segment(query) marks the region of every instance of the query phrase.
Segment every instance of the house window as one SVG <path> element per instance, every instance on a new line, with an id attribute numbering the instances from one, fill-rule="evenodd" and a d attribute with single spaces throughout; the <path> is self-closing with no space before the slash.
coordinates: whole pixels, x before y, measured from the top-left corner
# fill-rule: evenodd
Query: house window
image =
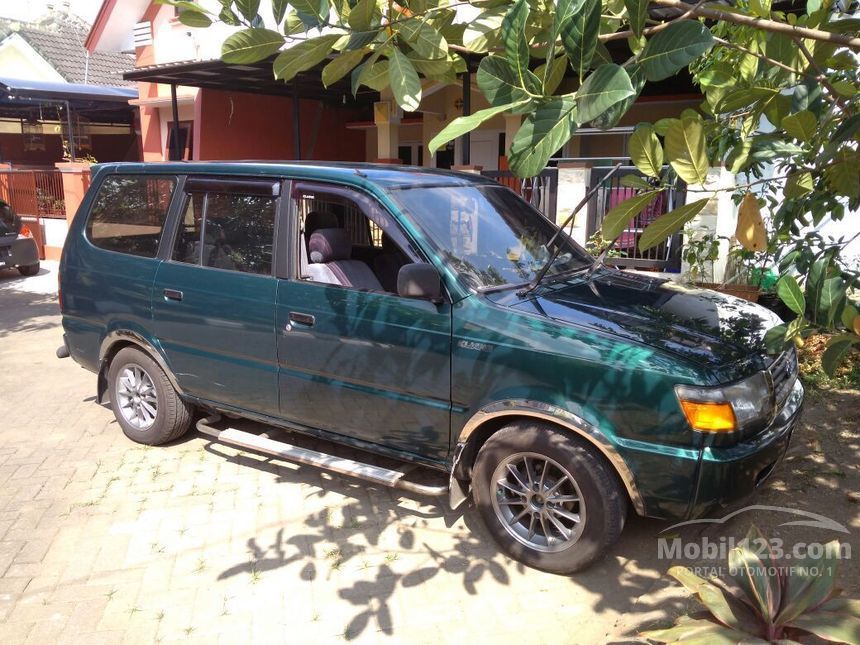
<path id="1" fill-rule="evenodd" d="M 178 128 L 174 128 L 173 123 L 168 123 L 168 130 L 167 143 L 165 153 L 165 158 L 171 161 L 186 160 L 192 160 L 193 142 L 193 122 L 189 121 L 180 121 Z M 177 129 L 179 138 L 178 153 L 174 143 Z"/>

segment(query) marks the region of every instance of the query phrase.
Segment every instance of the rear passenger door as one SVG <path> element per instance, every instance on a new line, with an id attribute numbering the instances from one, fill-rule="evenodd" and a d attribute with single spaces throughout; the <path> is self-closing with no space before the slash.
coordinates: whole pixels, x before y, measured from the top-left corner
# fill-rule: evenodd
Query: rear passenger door
<path id="1" fill-rule="evenodd" d="M 156 334 L 179 385 L 187 393 L 201 399 L 260 414 L 274 415 L 278 413 L 276 351 L 274 331 L 275 299 L 277 286 L 272 263 L 276 213 L 279 205 L 280 181 L 189 177 L 184 184 L 184 196 L 169 249 L 156 274 L 152 301 Z"/>

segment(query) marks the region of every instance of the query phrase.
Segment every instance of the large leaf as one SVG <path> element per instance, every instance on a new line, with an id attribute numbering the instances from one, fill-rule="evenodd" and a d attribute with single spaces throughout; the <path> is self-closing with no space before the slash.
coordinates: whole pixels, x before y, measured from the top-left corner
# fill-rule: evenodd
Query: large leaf
<path id="1" fill-rule="evenodd" d="M 327 20 L 329 13 L 329 6 L 327 0 L 289 0 L 291 4 L 305 24 L 311 27 L 317 27 L 323 24 Z"/>
<path id="2" fill-rule="evenodd" d="M 506 105 L 496 106 L 479 111 L 467 116 L 462 116 L 457 118 L 452 121 L 429 142 L 428 147 L 431 154 L 435 154 L 438 149 L 450 141 L 474 129 L 487 120 L 506 111 L 509 111 L 518 107 L 523 104 L 520 101 Z"/>
<path id="3" fill-rule="evenodd" d="M 178 18 L 181 23 L 187 26 L 195 28 L 207 28 L 212 24 L 212 20 L 205 12 L 195 5 L 191 5 L 195 9 L 187 8 L 180 8 Z"/>
<path id="4" fill-rule="evenodd" d="M 772 579 L 769 574 L 767 565 L 763 562 L 757 553 L 748 548 L 737 547 L 730 550 L 728 561 L 730 569 L 730 575 L 746 596 L 746 601 L 768 620 L 772 620 L 776 616 L 779 606 L 781 595 L 781 589 L 776 578 Z"/>
<path id="5" fill-rule="evenodd" d="M 818 127 L 818 123 L 814 115 L 808 110 L 801 111 L 784 117 L 781 121 L 780 125 L 787 133 L 796 139 L 805 142 L 809 142 L 814 137 Z"/>
<path id="6" fill-rule="evenodd" d="M 818 312 L 825 315 L 824 323 L 828 325 L 832 324 L 843 303 L 846 293 L 847 285 L 844 279 L 840 276 L 836 276 L 825 280 L 822 286 L 820 297 L 818 303 Z"/>
<path id="7" fill-rule="evenodd" d="M 814 190 L 814 180 L 810 172 L 801 172 L 793 174 L 787 178 L 784 191 L 786 196 L 793 199 L 800 198 Z"/>
<path id="8" fill-rule="evenodd" d="M 530 58 L 528 40 L 526 34 L 526 26 L 529 14 L 529 6 L 526 0 L 517 0 L 511 7 L 502 21 L 501 32 L 504 48 L 505 56 L 509 61 L 521 84 L 523 85 Z"/>
<path id="9" fill-rule="evenodd" d="M 692 219 L 705 207 L 709 200 L 705 198 L 682 206 L 662 215 L 646 227 L 639 240 L 639 251 L 644 251 L 660 243 L 681 229 L 686 223 Z"/>
<path id="10" fill-rule="evenodd" d="M 590 67 L 594 55 L 600 26 L 601 0 L 585 0 L 581 10 L 560 27 L 560 35 L 572 67 L 581 81 Z"/>
<path id="11" fill-rule="evenodd" d="M 231 34 L 223 43 L 221 58 L 224 62 L 232 64 L 247 64 L 257 62 L 264 59 L 278 51 L 284 45 L 284 37 L 278 32 L 261 28 L 249 28 Z"/>
<path id="12" fill-rule="evenodd" d="M 350 27 L 355 30 L 362 31 L 368 31 L 377 21 L 374 20 L 375 16 L 379 13 L 378 9 L 377 0 L 359 0 L 352 8 L 349 14 L 347 21 Z"/>
<path id="13" fill-rule="evenodd" d="M 655 192 L 649 192 L 634 196 L 622 202 L 611 209 L 605 216 L 601 227 L 603 239 L 608 241 L 613 240 L 619 236 L 626 228 L 631 219 L 639 215 L 645 207 L 653 201 L 655 196 Z"/>
<path id="14" fill-rule="evenodd" d="M 477 53 L 484 53 L 497 44 L 499 39 L 499 33 L 502 21 L 507 11 L 507 5 L 504 5 L 483 11 L 473 20 L 468 23 L 463 34 L 463 44 L 471 51 Z"/>
<path id="15" fill-rule="evenodd" d="M 756 196 L 749 191 L 744 196 L 739 209 L 735 234 L 736 238 L 743 248 L 749 251 L 762 251 L 768 246 L 767 234 Z"/>
<path id="16" fill-rule="evenodd" d="M 427 59 L 435 59 L 446 58 L 448 53 L 448 46 L 446 41 L 434 27 L 424 21 L 413 19 L 400 24 L 398 30 L 415 52 Z"/>
<path id="17" fill-rule="evenodd" d="M 851 199 L 860 199 L 860 155 L 854 150 L 844 148 L 839 150 L 833 162 L 825 170 L 825 177 L 828 185 L 838 194 Z"/>
<path id="18" fill-rule="evenodd" d="M 272 10 L 274 19 L 276 24 L 280 24 L 283 20 L 286 14 L 289 4 L 288 0 L 272 0 Z"/>
<path id="19" fill-rule="evenodd" d="M 650 124 L 639 124 L 631 135 L 628 144 L 630 156 L 637 168 L 645 175 L 658 178 L 662 170 L 664 157 L 662 145 Z"/>
<path id="20" fill-rule="evenodd" d="M 393 95 L 398 104 L 407 111 L 416 111 L 419 107 L 422 95 L 421 83 L 417 73 L 410 60 L 395 47 L 389 54 L 389 80 Z"/>
<path id="21" fill-rule="evenodd" d="M 648 16 L 648 10 L 649 0 L 624 0 L 624 4 L 627 10 L 629 24 L 631 29 L 637 37 L 641 36 L 644 27 Z"/>
<path id="22" fill-rule="evenodd" d="M 491 105 L 501 105 L 529 99 L 529 94 L 521 87 L 515 71 L 506 57 L 502 56 L 488 56 L 482 59 L 477 72 L 477 83 L 479 88 Z"/>
<path id="23" fill-rule="evenodd" d="M 786 336 L 788 329 L 786 324 L 781 324 L 767 330 L 763 339 L 765 347 L 770 354 L 779 354 L 784 350 L 787 341 Z"/>
<path id="24" fill-rule="evenodd" d="M 642 632 L 640 636 L 662 643 L 672 643 L 681 642 L 693 645 L 735 645 L 742 643 L 749 645 L 767 644 L 767 641 L 752 637 L 748 634 L 729 628 L 709 620 L 692 618 L 684 616 L 677 621 L 675 626 L 670 628 Z"/>
<path id="25" fill-rule="evenodd" d="M 547 64 L 539 66 L 535 71 L 535 75 L 543 81 L 543 90 L 544 94 L 550 95 L 554 93 L 563 79 L 567 68 L 568 60 L 566 55 L 556 56 L 547 68 Z"/>
<path id="26" fill-rule="evenodd" d="M 623 68 L 615 64 L 603 64 L 594 71 L 585 81 L 576 93 L 578 120 L 580 124 L 587 123 L 602 114 L 613 105 L 633 95 L 634 91 L 627 73 Z"/>
<path id="27" fill-rule="evenodd" d="M 798 315 L 802 315 L 806 307 L 806 302 L 802 291 L 796 280 L 793 276 L 788 275 L 781 277 L 777 285 L 777 293 L 779 297 L 787 307 Z"/>
<path id="28" fill-rule="evenodd" d="M 669 569 L 668 574 L 677 580 L 688 590 L 696 595 L 702 603 L 718 621 L 730 628 L 753 635 L 762 636 L 761 625 L 756 617 L 748 607 L 718 586 L 692 573 L 689 568 L 682 566 L 674 566 Z"/>
<path id="29" fill-rule="evenodd" d="M 351 75 L 351 79 L 353 95 L 356 95 L 359 85 L 364 85 L 377 91 L 381 91 L 388 86 L 388 60 L 378 60 L 379 52 L 376 52 L 366 61 L 354 69 Z"/>
<path id="30" fill-rule="evenodd" d="M 246 20 L 251 21 L 257 16 L 261 2 L 260 0 L 234 0 L 233 3 Z"/>
<path id="31" fill-rule="evenodd" d="M 823 556 L 819 558 L 814 558 L 808 555 L 802 559 L 794 562 L 791 572 L 785 580 L 781 609 L 774 622 L 779 625 L 788 624 L 811 609 L 818 607 L 833 595 L 839 558 L 838 541 L 833 540 L 825 545 Z"/>
<path id="32" fill-rule="evenodd" d="M 331 51 L 334 43 L 342 37 L 338 35 L 331 34 L 303 41 L 283 52 L 276 58 L 273 64 L 273 69 L 275 77 L 286 81 L 290 80 L 298 73 L 312 68 L 324 60 Z"/>
<path id="33" fill-rule="evenodd" d="M 814 613 L 798 617 L 791 623 L 792 627 L 811 633 L 820 638 L 829 641 L 840 643 L 860 643 L 860 618 L 847 615 L 829 612 L 814 612 Z"/>
<path id="34" fill-rule="evenodd" d="M 651 38 L 639 56 L 639 63 L 643 66 L 646 78 L 650 81 L 659 81 L 674 75 L 712 47 L 714 41 L 710 31 L 702 23 L 692 20 L 684 20 L 674 23 Z"/>
<path id="35" fill-rule="evenodd" d="M 681 178 L 689 184 L 704 184 L 710 164 L 707 156 L 703 122 L 693 117 L 686 117 L 670 124 L 665 134 L 665 151 L 669 162 Z"/>
<path id="36" fill-rule="evenodd" d="M 575 99 L 571 94 L 557 97 L 541 105 L 528 116 L 514 137 L 510 149 L 509 163 L 512 170 L 518 177 L 530 177 L 538 175 L 546 165 L 550 157 L 568 141 L 576 128 L 577 105 Z"/>
<path id="37" fill-rule="evenodd" d="M 352 51 L 346 51 L 340 54 L 326 65 L 322 71 L 322 80 L 325 87 L 328 87 L 342 78 L 359 64 L 365 55 L 365 50 L 356 50 Z"/>
<path id="38" fill-rule="evenodd" d="M 644 73 L 638 64 L 634 63 L 626 67 L 634 93 L 625 99 L 613 105 L 596 118 L 592 119 L 591 124 L 593 127 L 601 129 L 609 129 L 615 127 L 621 119 L 635 102 L 645 83 Z"/>

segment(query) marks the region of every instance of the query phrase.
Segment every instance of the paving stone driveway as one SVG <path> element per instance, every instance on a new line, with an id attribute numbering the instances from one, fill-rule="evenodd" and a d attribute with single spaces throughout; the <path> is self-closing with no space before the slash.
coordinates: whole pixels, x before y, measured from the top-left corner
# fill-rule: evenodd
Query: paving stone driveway
<path id="1" fill-rule="evenodd" d="M 426 500 L 231 449 L 193 432 L 173 445 L 151 449 L 127 441 L 108 410 L 94 403 L 95 377 L 70 361 L 53 357 L 62 337 L 55 295 L 56 266 L 48 263 L 40 276 L 20 280 L 15 272 L 0 271 L 0 611 L 0 643 L 219 642 L 376 641 L 421 643 L 510 641 L 594 643 L 610 640 L 643 620 L 652 620 L 677 610 L 680 599 L 664 592 L 666 562 L 657 562 L 654 538 L 662 523 L 631 518 L 620 543 L 602 563 L 573 578 L 549 575 L 522 567 L 497 552 L 472 509 L 454 513 Z"/>

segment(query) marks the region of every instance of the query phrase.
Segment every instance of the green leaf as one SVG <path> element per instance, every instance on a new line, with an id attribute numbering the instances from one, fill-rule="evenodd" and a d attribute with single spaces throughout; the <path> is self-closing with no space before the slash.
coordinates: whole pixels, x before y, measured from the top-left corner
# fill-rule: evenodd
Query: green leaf
<path id="1" fill-rule="evenodd" d="M 819 607 L 834 592 L 836 571 L 838 564 L 838 542 L 834 540 L 826 545 L 822 557 L 813 558 L 808 555 L 802 559 L 794 562 L 792 572 L 785 581 L 782 606 L 775 620 L 777 625 L 786 625 L 813 608 Z"/>
<path id="2" fill-rule="evenodd" d="M 787 133 L 796 139 L 805 142 L 810 142 L 815 135 L 818 127 L 818 122 L 814 115 L 808 110 L 802 110 L 802 111 L 783 117 L 780 125 Z"/>
<path id="3" fill-rule="evenodd" d="M 631 29 L 637 37 L 641 36 L 642 31 L 645 26 L 648 15 L 648 10 L 649 0 L 624 0 L 624 4 L 627 10 L 629 24 Z"/>
<path id="4" fill-rule="evenodd" d="M 600 24 L 601 0 L 585 0 L 581 10 L 561 26 L 560 35 L 572 67 L 581 81 L 590 67 L 595 51 Z"/>
<path id="5" fill-rule="evenodd" d="M 780 354 L 785 348 L 787 341 L 786 337 L 787 333 L 787 324 L 781 324 L 767 330 L 764 336 L 763 342 L 768 352 L 772 354 Z"/>
<path id="6" fill-rule="evenodd" d="M 602 114 L 613 105 L 633 95 L 634 91 L 627 73 L 623 68 L 615 64 L 603 64 L 587 77 L 585 81 L 576 93 L 578 120 L 580 124 L 587 123 Z"/>
<path id="7" fill-rule="evenodd" d="M 778 91 L 770 88 L 756 87 L 751 88 L 744 88 L 728 92 L 715 108 L 716 112 L 725 113 L 732 112 L 750 105 L 759 101 L 770 99 L 778 95 Z"/>
<path id="8" fill-rule="evenodd" d="M 664 157 L 662 145 L 650 124 L 640 124 L 635 129 L 628 142 L 630 156 L 637 168 L 645 175 L 658 178 L 662 171 Z"/>
<path id="9" fill-rule="evenodd" d="M 837 152 L 835 159 L 825 170 L 825 178 L 829 187 L 839 194 L 850 199 L 860 199 L 860 157 L 856 151 L 844 148 Z"/>
<path id="10" fill-rule="evenodd" d="M 438 31 L 428 23 L 414 18 L 399 25 L 398 31 L 406 40 L 415 52 L 427 59 L 435 59 L 446 58 L 448 54 L 448 44 Z"/>
<path id="11" fill-rule="evenodd" d="M 657 120 L 654 124 L 654 129 L 656 133 L 660 136 L 665 137 L 669 129 L 674 123 L 679 122 L 679 119 L 674 117 L 666 117 Z"/>
<path id="12" fill-rule="evenodd" d="M 642 632 L 640 636 L 662 643 L 676 643 L 681 642 L 693 645 L 736 645 L 743 642 L 747 645 L 760 645 L 768 642 L 759 639 L 753 638 L 748 634 L 731 629 L 710 620 L 692 618 L 684 615 L 677 621 L 675 626 L 671 628 Z"/>
<path id="13" fill-rule="evenodd" d="M 687 117 L 674 122 L 668 127 L 665 137 L 665 152 L 669 162 L 680 177 L 689 184 L 704 184 L 710 166 L 707 154 L 703 122 L 695 118 Z"/>
<path id="14" fill-rule="evenodd" d="M 463 44 L 471 51 L 477 53 L 484 53 L 497 44 L 499 37 L 499 32 L 503 18 L 507 11 L 507 4 L 480 12 L 475 19 L 468 23 L 463 34 Z"/>
<path id="15" fill-rule="evenodd" d="M 323 24 L 327 20 L 329 13 L 329 6 L 327 0 L 290 0 L 290 3 L 296 11 L 304 23 L 311 27 L 317 27 Z"/>
<path id="16" fill-rule="evenodd" d="M 696 216 L 705 206 L 710 201 L 706 198 L 682 206 L 662 215 L 646 227 L 639 240 L 639 251 L 644 251 L 662 242 L 670 236 L 680 230 L 685 224 Z"/>
<path id="17" fill-rule="evenodd" d="M 287 8 L 288 8 L 289 0 L 272 0 L 272 6 L 273 16 L 276 24 L 280 24 L 283 20 L 286 14 Z"/>
<path id="18" fill-rule="evenodd" d="M 832 641 L 839 643 L 860 643 L 860 618 L 846 615 L 828 612 L 815 612 L 797 618 L 791 623 L 792 627 L 811 633 L 823 640 Z"/>
<path id="19" fill-rule="evenodd" d="M 700 22 L 692 20 L 683 20 L 674 23 L 651 38 L 645 48 L 638 57 L 639 63 L 643 66 L 646 78 L 650 81 L 658 81 L 671 77 L 701 55 L 709 50 L 713 45 L 713 38 L 710 31 Z"/>
<path id="20" fill-rule="evenodd" d="M 822 286 L 821 292 L 818 304 L 818 311 L 821 313 L 826 313 L 825 324 L 829 326 L 833 323 L 836 314 L 840 309 L 846 294 L 847 285 L 844 279 L 840 276 L 836 276 L 825 280 Z"/>
<path id="21" fill-rule="evenodd" d="M 726 160 L 726 165 L 732 174 L 738 174 L 746 167 L 752 147 L 753 143 L 752 139 L 747 139 L 735 145 L 730 152 Z"/>
<path id="22" fill-rule="evenodd" d="M 720 623 L 729 627 L 748 634 L 761 635 L 761 626 L 750 608 L 716 585 L 692 573 L 686 566 L 674 566 L 669 569 L 668 574 L 677 580 L 688 590 L 696 595 L 702 603 Z"/>
<path id="23" fill-rule="evenodd" d="M 805 172 L 792 175 L 786 180 L 785 193 L 786 196 L 793 199 L 799 198 L 813 191 L 814 187 L 814 181 L 810 172 Z"/>
<path id="24" fill-rule="evenodd" d="M 777 579 L 773 581 L 767 571 L 767 566 L 761 559 L 757 553 L 748 548 L 737 547 L 730 550 L 729 557 L 730 575 L 746 596 L 746 600 L 753 608 L 757 609 L 766 620 L 772 620 L 776 615 L 779 605 L 781 590 Z"/>
<path id="25" fill-rule="evenodd" d="M 473 130 L 485 121 L 497 115 L 521 106 L 523 102 L 516 102 L 506 105 L 496 106 L 479 111 L 467 116 L 462 116 L 457 118 L 452 121 L 429 142 L 428 147 L 431 155 L 436 153 L 437 150 L 450 141 L 464 134 Z"/>
<path id="26" fill-rule="evenodd" d="M 618 183 L 622 186 L 646 190 L 650 190 L 654 188 L 651 184 L 641 177 L 634 174 L 629 174 L 621 177 Z"/>
<path id="27" fill-rule="evenodd" d="M 232 64 L 247 64 L 257 62 L 264 59 L 278 51 L 284 45 L 284 37 L 278 32 L 262 28 L 249 28 L 233 33 L 223 42 L 221 58 L 224 62 Z"/>
<path id="28" fill-rule="evenodd" d="M 654 200 L 656 193 L 652 191 L 632 197 L 622 202 L 611 209 L 605 216 L 601 227 L 603 239 L 608 241 L 613 240 L 619 236 L 626 228 L 631 219 L 637 216 Z"/>
<path id="29" fill-rule="evenodd" d="M 849 330 L 854 330 L 855 319 L 860 315 L 860 311 L 853 303 L 847 302 L 844 308 L 841 317 L 841 321 L 845 328 Z"/>
<path id="30" fill-rule="evenodd" d="M 290 81 L 297 73 L 311 69 L 325 59 L 332 49 L 333 44 L 340 39 L 340 35 L 331 34 L 303 41 L 278 55 L 273 64 L 275 78 Z"/>
<path id="31" fill-rule="evenodd" d="M 251 21 L 256 17 L 259 11 L 260 4 L 260 0 L 234 0 L 233 3 L 246 20 Z"/>
<path id="32" fill-rule="evenodd" d="M 328 87 L 342 78 L 359 64 L 367 53 L 363 50 L 356 50 L 354 51 L 347 51 L 340 54 L 328 63 L 322 70 L 322 81 L 325 87 Z"/>
<path id="33" fill-rule="evenodd" d="M 777 284 L 777 293 L 779 297 L 788 308 L 800 316 L 804 313 L 806 306 L 805 298 L 801 289 L 796 280 L 793 276 L 788 275 L 781 277 Z"/>
<path id="34" fill-rule="evenodd" d="M 352 76 L 353 94 L 361 84 L 377 91 L 381 91 L 389 85 L 388 75 L 389 60 L 376 61 L 375 54 L 364 63 L 353 70 Z"/>
<path id="35" fill-rule="evenodd" d="M 506 57 L 502 56 L 487 56 L 481 60 L 476 76 L 478 87 L 491 105 L 500 105 L 530 99 L 529 94 L 521 87 L 515 71 Z"/>
<path id="36" fill-rule="evenodd" d="M 555 98 L 541 105 L 527 117 L 513 139 L 510 149 L 509 163 L 512 171 L 519 177 L 532 177 L 538 175 L 546 165 L 550 157 L 568 141 L 576 128 L 577 103 L 572 95 L 563 95 Z"/>
<path id="37" fill-rule="evenodd" d="M 389 57 L 389 81 L 395 99 L 402 108 L 408 111 L 416 111 L 419 107 L 422 95 L 421 83 L 417 73 L 410 60 L 397 48 L 391 50 Z"/>
<path id="38" fill-rule="evenodd" d="M 503 19 L 501 27 L 501 34 L 504 45 L 505 56 L 511 64 L 521 85 L 525 83 L 524 79 L 528 68 L 530 57 L 528 40 L 526 36 L 526 26 L 529 14 L 529 6 L 526 0 L 517 0 L 511 7 Z"/>
<path id="39" fill-rule="evenodd" d="M 620 120 L 628 111 L 635 102 L 645 83 L 645 78 L 641 68 L 638 64 L 634 63 L 626 67 L 634 93 L 625 99 L 611 106 L 603 114 L 591 120 L 592 127 L 606 130 L 616 126 Z"/>
<path id="40" fill-rule="evenodd" d="M 374 18 L 379 13 L 378 9 L 377 0 L 359 0 L 351 10 L 347 21 L 349 26 L 353 29 L 359 31 L 369 31 L 375 24 Z"/>
<path id="41" fill-rule="evenodd" d="M 535 70 L 535 74 L 538 78 L 543 79 L 543 93 L 547 95 L 553 94 L 557 89 L 564 77 L 568 62 L 567 55 L 562 55 L 554 58 L 548 71 L 546 64 L 540 66 Z"/>
<path id="42" fill-rule="evenodd" d="M 207 28 L 212 24 L 212 20 L 206 14 L 201 11 L 191 10 L 183 10 L 181 8 L 178 18 L 181 23 L 187 26 L 195 28 Z"/>

